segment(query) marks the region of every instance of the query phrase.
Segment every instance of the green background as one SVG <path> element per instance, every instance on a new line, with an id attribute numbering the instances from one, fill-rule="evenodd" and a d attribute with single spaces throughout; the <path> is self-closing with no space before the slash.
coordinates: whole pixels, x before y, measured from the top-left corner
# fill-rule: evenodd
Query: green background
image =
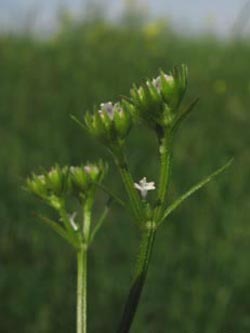
<path id="1" fill-rule="evenodd" d="M 249 222 L 250 210 L 250 118 L 249 114 L 250 90 L 250 45 L 248 40 L 221 41 L 212 36 L 192 37 L 180 37 L 159 21 L 149 25 L 131 24 L 112 25 L 96 19 L 82 24 L 63 24 L 59 32 L 47 40 L 41 40 L 25 34 L 20 36 L 2 35 L 0 39 L 0 268 L 0 333 L 30 333 L 75 332 L 75 294 L 76 266 L 74 252 L 36 217 L 37 212 L 51 212 L 23 190 L 25 178 L 34 170 L 47 169 L 54 163 L 75 165 L 100 158 L 110 159 L 104 148 L 80 129 L 70 118 L 70 113 L 82 117 L 85 111 L 104 101 L 114 101 L 122 95 L 127 95 L 133 82 L 140 83 L 146 78 L 156 77 L 160 68 L 167 72 L 174 64 L 187 63 L 189 70 L 189 87 L 185 103 L 198 96 L 201 100 L 196 109 L 181 128 L 175 141 L 174 160 L 169 197 L 169 203 L 191 185 L 221 165 L 233 155 L 235 159 L 231 168 L 184 204 L 163 226 L 157 236 L 150 270 L 132 332 L 163 333 L 220 333 L 224 332 L 241 333 L 250 332 L 250 226 Z M 115 204 L 108 220 L 99 233 L 90 251 L 89 272 L 89 332 L 114 332 L 119 318 L 132 274 L 139 237 L 131 217 Z M 136 180 L 145 176 L 158 182 L 158 160 L 156 139 L 149 130 L 139 126 L 132 130 L 128 142 L 130 167 Z M 120 179 L 111 161 L 109 176 L 104 183 L 117 192 L 124 192 Z M 100 197 L 96 209 L 99 213 L 102 200 Z"/>

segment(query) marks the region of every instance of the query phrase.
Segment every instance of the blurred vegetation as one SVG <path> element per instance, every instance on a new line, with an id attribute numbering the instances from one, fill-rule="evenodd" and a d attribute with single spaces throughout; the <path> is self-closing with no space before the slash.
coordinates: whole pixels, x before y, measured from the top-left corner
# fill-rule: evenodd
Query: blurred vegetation
<path id="1" fill-rule="evenodd" d="M 74 25 L 66 20 L 58 33 L 46 40 L 39 40 L 29 35 L 16 36 L 2 35 L 0 39 L 0 224 L 0 333 L 30 333 L 75 332 L 75 265 L 73 252 L 52 232 L 39 222 L 35 212 L 46 209 L 23 190 L 24 179 L 31 171 L 49 167 L 54 162 L 75 164 L 108 156 L 104 149 L 78 127 L 70 118 L 70 114 L 80 116 L 94 105 L 104 101 L 115 100 L 121 95 L 126 95 L 133 82 L 140 83 L 143 79 L 157 75 L 159 68 L 168 71 L 175 64 L 185 63 L 189 66 L 190 80 L 187 102 L 197 95 L 202 99 L 196 110 L 182 127 L 175 144 L 174 165 L 169 200 L 171 201 L 195 182 L 219 166 L 229 157 L 234 156 L 236 160 L 230 170 L 182 206 L 162 228 L 158 235 L 148 278 L 132 332 L 163 333 L 202 332 L 207 333 L 234 332 L 241 333 L 250 332 L 250 226 L 249 222 L 250 210 L 250 130 L 249 104 L 250 100 L 250 42 L 237 40 L 224 42 L 210 36 L 184 38 L 172 32 L 164 22 L 133 25 L 130 18 L 118 26 L 97 19 Z M 118 207 L 114 206 L 110 218 L 98 236 L 90 254 L 89 299 L 89 332 L 113 332 L 119 318 L 130 279 L 139 237 L 130 217 Z M 151 180 L 157 180 L 158 162 L 155 139 L 149 130 L 142 128 L 132 131 L 129 141 L 129 158 L 136 180 L 145 175 Z M 124 190 L 112 165 L 106 184 L 117 191 Z"/>

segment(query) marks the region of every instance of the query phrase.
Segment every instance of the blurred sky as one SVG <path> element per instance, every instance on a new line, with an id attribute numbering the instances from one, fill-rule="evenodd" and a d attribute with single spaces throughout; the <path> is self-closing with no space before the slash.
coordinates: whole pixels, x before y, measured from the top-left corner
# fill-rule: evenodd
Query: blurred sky
<path id="1" fill-rule="evenodd" d="M 152 17 L 167 17 L 174 25 L 176 29 L 191 33 L 210 32 L 215 33 L 221 36 L 227 36 L 231 34 L 233 27 L 239 16 L 241 10 L 244 14 L 246 22 L 250 14 L 250 1 L 246 0 L 137 0 L 138 5 Z M 47 32 L 53 30 L 56 25 L 56 17 L 58 17 L 58 8 L 66 7 L 77 16 L 85 11 L 87 7 L 87 3 L 100 5 L 105 9 L 105 15 L 115 20 L 120 16 L 125 3 L 133 0 L 35 0 L 0 0 L 0 29 L 5 30 L 19 27 L 23 27 L 27 28 L 34 27 L 35 30 Z M 245 6 L 247 2 L 249 6 Z"/>

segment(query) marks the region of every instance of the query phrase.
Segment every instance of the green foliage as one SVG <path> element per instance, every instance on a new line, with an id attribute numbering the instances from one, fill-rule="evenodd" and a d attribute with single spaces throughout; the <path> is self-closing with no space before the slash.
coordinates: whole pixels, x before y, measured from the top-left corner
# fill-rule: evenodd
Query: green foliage
<path id="1" fill-rule="evenodd" d="M 26 36 L 18 37 L 4 36 L 0 37 L 0 132 L 1 136 L 0 163 L 1 194 L 0 207 L 0 332 L 46 333 L 74 331 L 75 273 L 74 253 L 66 253 L 66 246 L 41 224 L 36 223 L 37 217 L 32 215 L 27 220 L 27 213 L 34 210 L 35 205 L 21 188 L 21 182 L 32 170 L 56 163 L 79 165 L 87 158 L 93 160 L 106 153 L 88 135 L 84 135 L 70 118 L 70 114 L 81 116 L 83 111 L 106 100 L 113 100 L 119 95 L 127 94 L 132 82 L 140 83 L 146 77 L 151 77 L 160 68 L 166 71 L 177 63 L 188 63 L 191 84 L 187 95 L 200 97 L 199 115 L 192 114 L 178 136 L 175 144 L 174 171 L 168 199 L 169 203 L 200 177 L 231 155 L 235 155 L 235 162 L 228 176 L 212 183 L 193 199 L 189 199 L 167 224 L 162 225 L 154 252 L 145 295 L 144 293 L 133 332 L 203 332 L 207 333 L 234 332 L 244 333 L 250 330 L 249 302 L 250 260 L 249 224 L 250 206 L 249 104 L 250 88 L 249 62 L 250 44 L 237 41 L 222 43 L 211 37 L 187 38 L 176 36 L 157 25 L 138 27 L 115 27 L 106 23 L 95 22 L 68 29 L 47 41 L 38 41 Z M 90 307 L 89 314 L 90 332 L 110 332 L 114 330 L 130 278 L 129 259 L 135 252 L 137 241 L 126 214 L 120 215 L 115 208 L 104 230 L 100 232 L 91 252 L 89 290 Z M 132 131 L 128 139 L 131 152 L 129 157 L 135 179 L 141 179 L 143 170 L 147 169 L 146 178 L 153 179 L 159 163 L 154 154 L 155 139 L 148 131 Z M 118 193 L 122 187 L 112 166 L 105 186 Z M 100 217 L 105 197 L 99 196 L 95 208 L 96 215 Z"/>

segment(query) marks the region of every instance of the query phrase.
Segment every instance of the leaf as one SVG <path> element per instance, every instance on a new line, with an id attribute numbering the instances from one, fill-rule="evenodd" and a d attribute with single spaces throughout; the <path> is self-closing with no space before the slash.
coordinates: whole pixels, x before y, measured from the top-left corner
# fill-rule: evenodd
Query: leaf
<path id="1" fill-rule="evenodd" d="M 61 226 L 56 222 L 44 216 L 40 215 L 38 215 L 39 218 L 49 226 L 59 235 L 71 245 L 75 248 L 77 248 L 77 244 L 76 244 L 75 240 L 73 240 Z"/>
<path id="2" fill-rule="evenodd" d="M 203 187 L 212 180 L 213 180 L 213 178 L 217 176 L 228 168 L 231 164 L 233 160 L 234 159 L 230 159 L 227 163 L 208 176 L 192 187 L 185 193 L 181 196 L 173 203 L 166 209 L 161 220 L 160 219 L 159 225 L 179 206 L 189 197 L 197 191 Z"/>
<path id="3" fill-rule="evenodd" d="M 187 107 L 181 112 L 179 116 L 176 120 L 173 126 L 172 132 L 176 132 L 176 131 L 179 127 L 184 119 L 188 116 L 197 104 L 199 102 L 199 98 L 197 98 Z"/>
<path id="4" fill-rule="evenodd" d="M 70 117 L 73 121 L 77 123 L 82 129 L 86 131 L 86 127 L 78 118 L 71 114 Z"/>
<path id="5" fill-rule="evenodd" d="M 112 203 L 112 199 L 111 196 L 108 200 L 103 212 L 95 226 L 91 234 L 89 244 L 91 244 L 97 232 L 98 232 L 106 218 L 109 212 L 110 207 Z"/>
<path id="6" fill-rule="evenodd" d="M 100 183 L 96 182 L 94 182 L 94 184 L 104 191 L 106 193 L 115 201 L 119 204 L 124 207 L 126 206 L 124 201 L 121 199 L 106 186 Z"/>

